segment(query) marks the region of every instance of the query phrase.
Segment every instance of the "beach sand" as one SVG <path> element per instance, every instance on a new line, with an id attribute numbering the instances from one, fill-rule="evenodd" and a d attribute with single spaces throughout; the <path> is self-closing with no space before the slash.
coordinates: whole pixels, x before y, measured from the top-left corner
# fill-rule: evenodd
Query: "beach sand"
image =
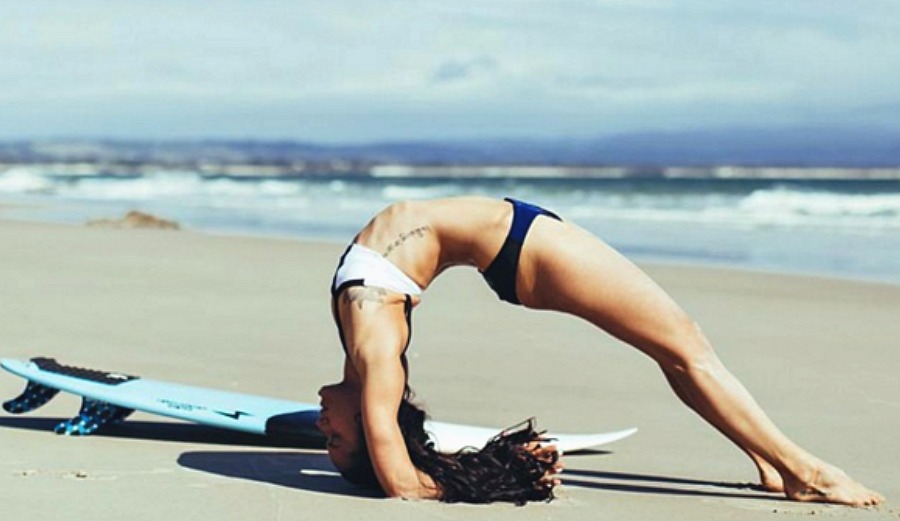
<path id="1" fill-rule="evenodd" d="M 591 453 L 569 455 L 557 501 L 518 508 L 509 505 L 465 506 L 372 499 L 333 475 L 324 452 L 268 446 L 259 440 L 138 413 L 112 433 L 71 439 L 51 433 L 54 423 L 77 413 L 79 400 L 63 394 L 36 413 L 16 417 L 0 412 L 0 491 L 5 519 L 173 520 L 178 519 L 410 519 L 792 519 L 809 514 L 851 519 L 900 519 L 897 430 L 900 425 L 900 287 L 874 284 L 695 267 L 644 266 L 702 325 L 722 358 L 790 437 L 889 498 L 886 505 L 870 510 L 795 503 L 744 486 L 757 478 L 751 464 L 742 454 L 675 399 L 652 361 L 582 322 L 560 315 L 528 311 L 499 302 L 473 270 L 452 270 L 436 281 L 417 310 L 410 358 L 413 385 L 436 419 L 502 427 L 536 415 L 542 427 L 560 431 L 602 431 L 638 426 L 638 434 Z M 151 230 L 117 230 L 0 221 L 0 357 L 54 356 L 64 363 L 121 371 L 158 379 L 313 402 L 319 385 L 339 378 L 341 355 L 328 307 L 328 285 L 342 245 Z M 0 374 L 0 395 L 10 399 L 23 389 L 22 380 L 4 372 Z"/>

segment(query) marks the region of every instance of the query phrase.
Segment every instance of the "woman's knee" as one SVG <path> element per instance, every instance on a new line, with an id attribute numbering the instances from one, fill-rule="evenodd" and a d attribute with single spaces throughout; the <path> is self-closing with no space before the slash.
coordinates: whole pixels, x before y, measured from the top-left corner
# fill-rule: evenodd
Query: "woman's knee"
<path id="1" fill-rule="evenodd" d="M 706 373 L 713 370 L 720 364 L 715 352 L 698 323 L 686 315 L 678 317 L 677 322 L 666 341 L 667 346 L 664 350 L 664 356 L 657 360 L 665 371 L 682 374 Z"/>

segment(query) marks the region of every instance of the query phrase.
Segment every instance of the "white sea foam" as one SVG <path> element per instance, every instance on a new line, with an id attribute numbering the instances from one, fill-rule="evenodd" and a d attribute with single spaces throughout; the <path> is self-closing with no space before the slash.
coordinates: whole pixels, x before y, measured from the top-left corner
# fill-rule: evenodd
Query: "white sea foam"
<path id="1" fill-rule="evenodd" d="M 758 190 L 744 196 L 712 193 L 651 195 L 645 194 L 598 194 L 579 201 L 566 201 L 564 196 L 555 202 L 566 209 L 565 213 L 574 219 L 595 219 L 612 218 L 656 222 L 691 222 L 732 226 L 743 229 L 755 226 L 770 226 L 839 228 L 846 229 L 855 228 L 900 229 L 900 193 L 864 194 L 846 194 L 823 192 L 812 192 L 780 188 Z"/>
<path id="2" fill-rule="evenodd" d="M 161 198 L 186 197 L 195 195 L 213 189 L 214 184 L 204 184 L 198 175 L 190 174 L 186 175 L 172 174 L 160 174 L 131 179 L 112 180 L 103 178 L 93 179 L 85 179 L 65 185 L 60 194 L 65 197 L 76 199 L 107 200 L 137 201 L 150 200 Z"/>
<path id="3" fill-rule="evenodd" d="M 14 167 L 0 173 L 0 193 L 9 194 L 46 193 L 53 190 L 55 183 L 39 172 L 27 167 Z"/>
<path id="4" fill-rule="evenodd" d="M 381 190 L 381 194 L 385 200 L 426 199 L 445 197 L 461 193 L 464 189 L 460 184 L 445 183 L 422 186 L 406 186 L 398 184 L 388 184 Z"/>
<path id="5" fill-rule="evenodd" d="M 782 189 L 760 190 L 753 193 L 741 202 L 741 209 L 755 213 L 788 214 L 799 216 L 844 217 L 873 217 L 900 218 L 900 193 L 874 194 L 839 194 L 823 192 L 811 192 Z"/>
<path id="6" fill-rule="evenodd" d="M 164 204 L 167 208 L 239 210 L 262 221 L 280 213 L 285 218 L 296 219 L 288 213 L 303 211 L 316 213 L 315 217 L 324 221 L 347 219 L 373 213 L 393 201 L 403 199 L 421 199 L 463 194 L 502 195 L 510 194 L 542 204 L 575 221 L 598 222 L 610 219 L 650 222 L 700 223 L 744 229 L 767 226 L 884 230 L 900 229 L 900 190 L 860 194 L 777 186 L 745 191 L 705 187 L 697 190 L 668 190 L 664 184 L 649 189 L 559 181 L 536 183 L 520 180 L 492 180 L 488 181 L 443 179 L 402 181 L 396 178 L 327 180 L 260 177 L 205 177 L 195 172 L 151 172 L 136 176 L 85 176 L 82 170 L 29 167 L 14 167 L 0 172 L 0 194 L 63 201 Z"/>

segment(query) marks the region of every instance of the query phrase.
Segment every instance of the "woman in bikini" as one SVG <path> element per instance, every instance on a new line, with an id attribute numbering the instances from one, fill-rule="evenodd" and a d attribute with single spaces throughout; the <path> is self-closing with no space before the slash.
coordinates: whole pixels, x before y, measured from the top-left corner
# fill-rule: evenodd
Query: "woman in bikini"
<path id="1" fill-rule="evenodd" d="M 329 457 L 348 480 L 380 487 L 388 496 L 473 502 L 551 500 L 561 466 L 554 446 L 545 444 L 531 425 L 498 436 L 481 450 L 445 455 L 434 451 L 423 428 L 424 412 L 410 401 L 406 348 L 411 337 L 411 311 L 420 301 L 422 292 L 445 268 L 470 265 L 478 269 L 501 299 L 528 308 L 561 311 L 582 318 L 647 354 L 657 363 L 677 396 L 753 459 L 764 489 L 783 492 L 790 499 L 865 506 L 880 503 L 884 498 L 793 443 L 773 424 L 739 381 L 725 368 L 695 322 L 647 275 L 599 239 L 548 211 L 521 201 L 468 197 L 394 204 L 375 216 L 359 233 L 340 260 L 332 285 L 332 306 L 345 354 L 343 381 L 320 389 L 322 410 L 318 426 L 326 436 Z"/>

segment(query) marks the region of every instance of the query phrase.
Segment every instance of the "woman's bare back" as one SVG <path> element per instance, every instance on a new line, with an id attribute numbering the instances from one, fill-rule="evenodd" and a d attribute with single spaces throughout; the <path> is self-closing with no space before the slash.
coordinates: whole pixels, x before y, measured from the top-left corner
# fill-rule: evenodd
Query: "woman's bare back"
<path id="1" fill-rule="evenodd" d="M 504 201 L 480 197 L 463 197 L 422 202 L 410 201 L 393 204 L 375 216 L 357 235 L 356 242 L 381 254 L 405 273 L 424 289 L 443 271 L 452 266 L 467 265 L 483 270 L 488 266 L 502 245 L 512 219 L 512 206 Z"/>

